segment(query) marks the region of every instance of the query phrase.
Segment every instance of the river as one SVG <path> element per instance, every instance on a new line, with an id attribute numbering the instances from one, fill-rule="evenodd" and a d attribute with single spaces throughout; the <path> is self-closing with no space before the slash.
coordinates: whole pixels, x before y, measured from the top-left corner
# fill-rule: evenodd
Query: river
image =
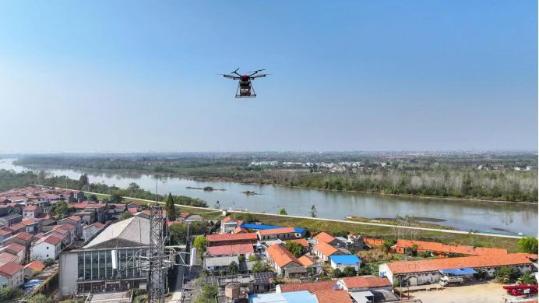
<path id="1" fill-rule="evenodd" d="M 501 203 L 473 202 L 462 200 L 418 199 L 407 197 L 396 197 L 339 192 L 329 192 L 316 190 L 291 188 L 272 185 L 256 185 L 231 182 L 204 182 L 175 177 L 157 179 L 152 175 L 101 173 L 87 171 L 90 182 L 126 187 L 131 183 L 136 183 L 143 189 L 154 192 L 157 184 L 157 191 L 161 194 L 169 193 L 194 197 L 204 200 L 212 207 L 218 200 L 222 208 L 245 209 L 259 212 L 276 213 L 283 207 L 290 215 L 310 215 L 311 205 L 315 205 L 319 218 L 343 219 L 347 216 L 355 216 L 373 218 L 393 218 L 398 215 L 437 219 L 438 224 L 461 230 L 470 230 L 496 233 L 537 235 L 537 205 Z M 64 175 L 77 180 L 85 170 L 61 169 L 43 169 L 49 174 L 59 176 Z M 13 164 L 13 159 L 0 159 L 0 168 L 20 172 L 28 169 Z M 189 189 L 187 187 L 202 188 L 207 186 L 224 190 L 205 191 L 198 189 Z M 257 192 L 257 195 L 245 195 L 245 191 Z"/>

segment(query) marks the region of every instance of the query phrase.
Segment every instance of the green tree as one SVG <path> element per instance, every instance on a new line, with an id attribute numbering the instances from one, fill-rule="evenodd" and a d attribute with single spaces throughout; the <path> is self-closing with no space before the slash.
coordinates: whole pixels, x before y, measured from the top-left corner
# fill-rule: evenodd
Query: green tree
<path id="1" fill-rule="evenodd" d="M 263 272 L 269 271 L 267 264 L 259 260 L 257 260 L 254 265 L 253 264 L 252 270 L 254 273 Z"/>
<path id="2" fill-rule="evenodd" d="M 238 264 L 234 261 L 232 261 L 229 265 L 227 271 L 230 274 L 237 274 L 239 270 L 239 268 Z"/>
<path id="3" fill-rule="evenodd" d="M 134 216 L 128 211 L 124 211 L 120 216 L 120 220 L 124 220 L 132 217 Z"/>
<path id="4" fill-rule="evenodd" d="M 167 197 L 165 205 L 167 217 L 169 221 L 175 221 L 176 219 L 176 211 L 174 199 L 171 193 L 169 193 Z"/>
<path id="5" fill-rule="evenodd" d="M 391 248 L 396 242 L 393 240 L 384 240 L 383 244 L 383 248 L 386 253 L 388 253 L 391 249 Z"/>
<path id="6" fill-rule="evenodd" d="M 279 211 L 279 214 L 282 215 L 288 215 L 288 214 L 285 208 L 281 208 Z"/>
<path id="7" fill-rule="evenodd" d="M 92 201 L 97 202 L 98 200 L 97 196 L 94 194 L 92 194 L 89 196 L 89 200 Z"/>
<path id="8" fill-rule="evenodd" d="M 217 300 L 218 290 L 216 286 L 206 284 L 201 287 L 202 292 L 201 290 L 200 294 L 196 297 L 195 303 L 213 303 L 217 302 Z"/>
<path id="9" fill-rule="evenodd" d="M 89 180 L 87 174 L 82 174 L 79 179 L 79 183 L 80 189 L 83 189 L 84 187 L 88 187 L 90 183 L 89 184 Z"/>
<path id="10" fill-rule="evenodd" d="M 496 270 L 495 275 L 496 280 L 501 283 L 511 283 L 515 281 L 519 276 L 519 270 L 508 266 L 503 266 Z"/>
<path id="11" fill-rule="evenodd" d="M 538 239 L 534 237 L 528 236 L 530 237 L 524 237 L 518 240 L 517 245 L 519 249 L 519 251 L 527 253 L 536 254 L 538 253 Z"/>
<path id="12" fill-rule="evenodd" d="M 118 193 L 113 193 L 109 198 L 109 202 L 112 203 L 121 203 L 123 201 L 123 197 Z"/>
<path id="13" fill-rule="evenodd" d="M 48 297 L 43 294 L 36 294 L 28 299 L 27 302 L 30 303 L 51 303 L 53 302 L 52 298 Z"/>
<path id="14" fill-rule="evenodd" d="M 310 213 L 312 218 L 316 218 L 317 216 L 317 210 L 314 204 L 311 206 L 311 210 Z"/>
<path id="15" fill-rule="evenodd" d="M 525 273 L 521 275 L 518 279 L 518 282 L 522 284 L 536 284 L 537 282 L 534 276 L 531 272 L 525 272 Z"/>
<path id="16" fill-rule="evenodd" d="M 68 214 L 69 212 L 69 208 L 68 204 L 65 201 L 61 201 L 54 204 L 53 205 L 51 209 L 53 216 L 57 219 L 61 219 L 65 218 Z"/>
<path id="17" fill-rule="evenodd" d="M 193 246 L 201 253 L 205 251 L 206 246 L 207 242 L 206 237 L 202 235 L 197 235 L 199 236 L 196 236 L 193 242 Z"/>
<path id="18" fill-rule="evenodd" d="M 331 272 L 333 278 L 339 278 L 343 276 L 343 275 L 340 269 L 337 268 L 333 270 L 332 273 Z"/>
<path id="19" fill-rule="evenodd" d="M 285 246 L 295 257 L 299 257 L 303 255 L 304 250 L 303 246 L 296 242 L 291 241 L 287 241 L 286 243 L 285 241 Z"/>
<path id="20" fill-rule="evenodd" d="M 49 259 L 45 259 L 44 262 L 43 262 L 46 267 L 50 266 L 54 264 L 55 264 L 55 260 L 51 258 L 47 258 Z"/>
<path id="21" fill-rule="evenodd" d="M 22 295 L 22 292 L 18 289 L 6 287 L 7 288 L 0 288 L 0 302 L 7 302 L 16 298 Z"/>
<path id="22" fill-rule="evenodd" d="M 355 276 L 357 275 L 357 271 L 352 267 L 348 266 L 344 268 L 342 272 L 343 276 L 349 277 L 350 276 Z"/>

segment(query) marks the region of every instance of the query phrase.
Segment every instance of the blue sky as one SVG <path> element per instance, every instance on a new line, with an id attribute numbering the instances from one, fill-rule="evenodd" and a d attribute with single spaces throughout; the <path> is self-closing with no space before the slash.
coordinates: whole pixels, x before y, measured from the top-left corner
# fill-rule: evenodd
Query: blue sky
<path id="1" fill-rule="evenodd" d="M 537 150 L 537 1 L 454 0 L 395 1 L 0 1 L 0 152 L 143 152 L 148 151 L 373 150 Z M 233 98 L 237 84 L 216 75 L 238 67 L 247 70 L 265 67 L 272 76 L 254 82 L 259 97 L 253 100 L 239 102 Z"/>

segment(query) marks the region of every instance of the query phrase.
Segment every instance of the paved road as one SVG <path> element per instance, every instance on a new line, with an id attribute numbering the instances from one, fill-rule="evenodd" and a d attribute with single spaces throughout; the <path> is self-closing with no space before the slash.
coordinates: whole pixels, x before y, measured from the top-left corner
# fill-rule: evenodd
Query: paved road
<path id="1" fill-rule="evenodd" d="M 343 223 L 351 224 L 364 225 L 395 228 L 396 227 L 403 229 L 427 231 L 455 234 L 471 234 L 479 236 L 519 239 L 523 237 L 521 236 L 490 233 L 471 232 L 458 230 L 442 229 L 421 227 L 407 226 L 396 225 L 380 223 L 362 222 L 343 220 L 337 219 L 315 218 L 304 216 L 284 215 L 247 211 L 226 211 L 229 213 L 248 213 L 258 215 L 267 215 L 291 218 L 304 219 L 323 221 Z M 181 205 L 181 207 L 187 208 L 204 210 L 208 211 L 208 210 L 217 212 L 224 211 L 219 209 Z M 125 196 L 124 199 L 127 199 L 141 201 L 149 203 L 155 203 L 155 201 L 151 200 L 129 197 Z M 86 193 L 103 195 L 105 194 L 97 193 L 87 192 Z M 156 202 L 160 204 L 165 204 L 165 202 Z"/>

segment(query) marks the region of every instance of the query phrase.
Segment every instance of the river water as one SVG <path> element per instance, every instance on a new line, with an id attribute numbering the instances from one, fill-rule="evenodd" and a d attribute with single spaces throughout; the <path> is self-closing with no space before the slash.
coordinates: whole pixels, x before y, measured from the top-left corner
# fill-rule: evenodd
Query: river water
<path id="1" fill-rule="evenodd" d="M 69 169 L 43 169 L 49 174 L 59 176 L 64 175 L 77 180 L 83 172 L 87 172 L 90 182 L 126 187 L 131 183 L 136 183 L 142 188 L 153 192 L 157 189 L 160 194 L 170 193 L 200 198 L 212 206 L 219 200 L 221 207 L 271 213 L 277 213 L 280 208 L 285 208 L 288 214 L 310 216 L 311 205 L 315 205 L 319 217 L 325 218 L 342 219 L 348 216 L 356 216 L 372 218 L 393 218 L 398 215 L 437 219 L 437 224 L 453 227 L 460 230 L 512 234 L 520 234 L 537 235 L 537 205 L 518 205 L 506 203 L 489 203 L 454 200 L 418 199 L 406 197 L 393 197 L 353 193 L 333 192 L 268 185 L 256 185 L 231 182 L 204 182 L 175 177 L 157 179 L 152 175 L 103 173 Z M 13 164 L 13 159 L 0 159 L 0 169 L 6 169 L 20 172 L 28 169 Z M 202 188 L 206 186 L 224 190 L 205 191 L 197 189 L 188 189 L 188 187 Z M 258 195 L 245 195 L 244 191 L 254 191 Z"/>

